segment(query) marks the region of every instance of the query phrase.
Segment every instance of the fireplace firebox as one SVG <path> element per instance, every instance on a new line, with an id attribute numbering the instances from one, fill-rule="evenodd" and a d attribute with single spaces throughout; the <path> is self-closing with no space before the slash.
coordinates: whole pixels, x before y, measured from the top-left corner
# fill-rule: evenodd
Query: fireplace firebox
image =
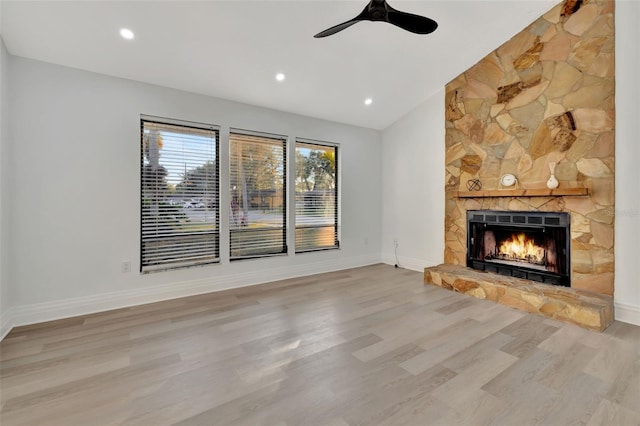
<path id="1" fill-rule="evenodd" d="M 533 212 L 511 211 L 471 210 L 467 212 L 467 266 L 476 269 L 550 284 L 570 287 L 570 218 L 568 213 L 560 212 Z"/>

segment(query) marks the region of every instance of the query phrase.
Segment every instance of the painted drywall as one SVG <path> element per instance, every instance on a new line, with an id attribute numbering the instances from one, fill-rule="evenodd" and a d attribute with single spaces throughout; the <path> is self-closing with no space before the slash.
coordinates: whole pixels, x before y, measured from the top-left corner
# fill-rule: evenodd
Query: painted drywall
<path id="1" fill-rule="evenodd" d="M 638 141 L 637 121 L 640 116 L 640 83 L 638 79 L 640 72 L 640 53 L 638 47 L 640 36 L 640 1 L 617 1 L 615 17 L 616 33 L 615 39 L 616 57 L 616 144 L 615 153 L 616 157 L 615 232 L 615 287 L 614 298 L 616 310 L 616 319 L 640 325 L 640 272 L 638 268 L 639 258 L 637 247 L 640 240 L 640 190 L 638 168 L 638 159 L 640 159 L 640 145 Z"/>
<path id="2" fill-rule="evenodd" d="M 379 262 L 381 247 L 380 135 L 377 131 L 329 122 L 73 69 L 11 56 L 9 64 L 13 176 L 9 203 L 12 216 L 10 294 L 15 324 L 38 321 L 127 305 L 350 267 Z M 131 261 L 133 271 L 139 270 L 139 150 L 140 114 L 221 125 L 221 164 L 228 164 L 227 138 L 230 127 L 340 143 L 341 249 L 337 250 L 229 263 L 222 250 L 223 263 L 211 266 L 143 275 L 121 272 L 121 262 Z M 228 208 L 223 201 L 221 212 L 224 221 Z M 228 246 L 228 238 L 223 231 L 222 246 Z"/>
<path id="3" fill-rule="evenodd" d="M 426 102 L 383 131 L 382 136 L 383 177 L 382 234 L 382 256 L 384 263 L 396 264 L 395 241 L 397 239 L 397 260 L 401 267 L 421 271 L 426 267 L 442 263 L 444 247 L 444 198 L 442 194 L 444 183 L 444 109 L 434 101 L 439 100 L 444 102 L 444 89 L 434 95 Z"/>
<path id="4" fill-rule="evenodd" d="M 10 321 L 8 315 L 10 305 L 9 298 L 9 292 L 7 274 L 7 249 L 8 233 L 9 229 L 8 224 L 8 216 L 6 212 L 8 205 L 6 201 L 7 195 L 8 172 L 7 151 L 9 143 L 8 124 L 8 53 L 5 47 L 4 42 L 0 36 L 0 339 L 8 330 L 2 326 Z"/>
<path id="5" fill-rule="evenodd" d="M 444 169 L 439 161 L 444 158 L 444 137 L 443 122 L 434 122 L 434 116 L 444 117 L 443 94 L 439 92 L 405 117 L 383 131 L 383 158 L 391 154 L 392 166 L 385 169 L 383 187 L 383 260 L 390 265 L 394 263 L 391 249 L 394 236 L 399 235 L 400 253 L 408 259 L 420 259 L 426 265 L 438 259 L 427 257 L 426 253 L 437 253 L 442 247 L 442 229 L 435 235 L 422 214 L 403 214 L 391 204 L 415 207 L 430 203 L 436 209 L 441 208 L 437 203 L 439 199 L 444 199 L 444 188 L 438 187 L 444 178 Z M 640 84 L 637 78 L 640 73 L 640 61 L 637 45 L 640 35 L 637 23 L 640 19 L 640 1 L 617 1 L 616 6 L 616 161 L 615 276 L 615 290 L 614 297 L 617 320 L 640 325 L 640 274 L 637 268 L 638 261 L 637 244 L 640 239 L 640 187 L 638 183 L 637 160 L 640 156 L 640 146 L 637 142 L 637 119 L 640 115 L 638 100 L 640 96 Z M 416 176 L 411 181 L 412 192 L 403 192 L 398 190 L 410 180 L 406 176 Z M 443 213 L 438 216 L 442 221 Z M 420 194 L 417 200 L 414 194 Z"/>

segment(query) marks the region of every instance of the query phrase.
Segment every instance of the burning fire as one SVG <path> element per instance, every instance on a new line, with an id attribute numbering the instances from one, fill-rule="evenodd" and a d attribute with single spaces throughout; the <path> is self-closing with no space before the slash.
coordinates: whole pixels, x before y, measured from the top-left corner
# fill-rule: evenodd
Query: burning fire
<path id="1" fill-rule="evenodd" d="M 499 250 L 499 254 L 508 258 L 525 260 L 531 262 L 541 262 L 545 255 L 543 248 L 535 244 L 534 240 L 530 239 L 523 233 L 511 234 L 511 240 L 506 240 L 501 243 Z"/>

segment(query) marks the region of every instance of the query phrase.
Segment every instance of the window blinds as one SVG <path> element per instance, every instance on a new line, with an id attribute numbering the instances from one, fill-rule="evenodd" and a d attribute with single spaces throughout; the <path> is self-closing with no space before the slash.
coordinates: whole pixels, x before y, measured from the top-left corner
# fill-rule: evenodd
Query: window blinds
<path id="1" fill-rule="evenodd" d="M 245 132 L 232 129 L 230 133 L 230 255 L 231 260 L 250 258 L 286 253 L 286 186 L 285 182 L 286 164 L 286 141 L 284 137 Z"/>
<path id="2" fill-rule="evenodd" d="M 211 263 L 219 261 L 219 222 L 218 129 L 199 127 L 189 124 L 168 123 L 141 119 L 141 272 L 146 272 Z"/>
<path id="3" fill-rule="evenodd" d="M 337 170 L 338 150 L 336 146 L 329 146 L 298 140 L 296 144 L 295 161 L 296 176 L 295 183 L 295 252 L 301 252 L 334 248 L 339 247 L 338 230 L 338 192 Z"/>

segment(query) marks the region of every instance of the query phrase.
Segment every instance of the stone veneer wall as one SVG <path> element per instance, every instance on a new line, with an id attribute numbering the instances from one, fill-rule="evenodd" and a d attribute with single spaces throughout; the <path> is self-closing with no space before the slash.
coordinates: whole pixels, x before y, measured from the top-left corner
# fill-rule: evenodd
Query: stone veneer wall
<path id="1" fill-rule="evenodd" d="M 567 0 L 558 5 L 446 86 L 446 184 L 445 263 L 465 265 L 466 261 L 466 211 L 472 209 L 565 211 L 571 214 L 571 287 L 613 295 L 614 244 L 614 2 L 601 0 Z M 520 188 L 544 188 L 549 175 L 549 162 L 557 162 L 556 173 L 560 188 L 586 186 L 589 190 L 589 196 L 457 198 L 456 191 L 467 191 L 467 181 L 475 177 L 481 181 L 483 190 L 499 189 L 499 177 L 512 172 L 518 179 Z"/>

